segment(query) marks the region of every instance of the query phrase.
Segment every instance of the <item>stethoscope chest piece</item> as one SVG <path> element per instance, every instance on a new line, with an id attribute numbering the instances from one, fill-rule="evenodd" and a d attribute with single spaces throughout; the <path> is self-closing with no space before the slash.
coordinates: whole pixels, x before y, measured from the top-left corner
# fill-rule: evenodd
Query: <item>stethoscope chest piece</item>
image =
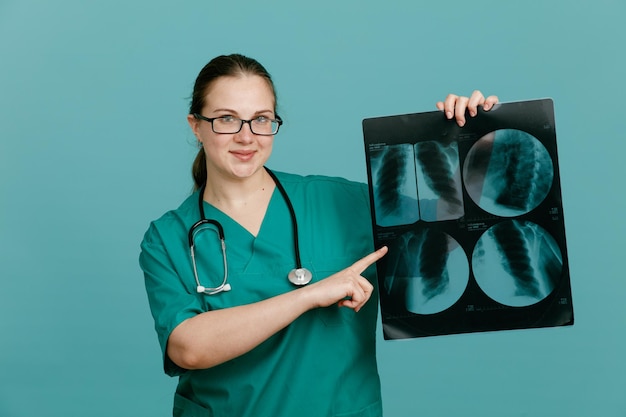
<path id="1" fill-rule="evenodd" d="M 309 283 L 312 279 L 312 272 L 305 268 L 296 268 L 289 271 L 288 278 L 291 283 L 297 286 L 303 286 Z"/>

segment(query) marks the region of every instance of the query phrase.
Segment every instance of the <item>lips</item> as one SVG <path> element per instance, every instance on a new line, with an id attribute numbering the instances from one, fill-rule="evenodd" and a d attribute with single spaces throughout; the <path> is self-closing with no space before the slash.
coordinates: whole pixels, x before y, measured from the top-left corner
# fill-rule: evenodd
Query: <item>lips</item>
<path id="1" fill-rule="evenodd" d="M 256 152 L 257 151 L 251 150 L 239 150 L 235 151 L 230 151 L 230 153 L 234 155 L 237 159 L 244 161 L 248 161 L 249 160 L 253 157 Z"/>

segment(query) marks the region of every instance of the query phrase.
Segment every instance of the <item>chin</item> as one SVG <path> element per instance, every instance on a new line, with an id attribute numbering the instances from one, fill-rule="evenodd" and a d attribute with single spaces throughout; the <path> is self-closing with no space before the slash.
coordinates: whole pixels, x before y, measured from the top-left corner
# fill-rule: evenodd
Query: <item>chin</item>
<path id="1" fill-rule="evenodd" d="M 263 169 L 263 165 L 254 165 L 256 166 L 236 167 L 231 168 L 231 174 L 236 177 L 242 179 L 249 178 L 254 176 Z"/>

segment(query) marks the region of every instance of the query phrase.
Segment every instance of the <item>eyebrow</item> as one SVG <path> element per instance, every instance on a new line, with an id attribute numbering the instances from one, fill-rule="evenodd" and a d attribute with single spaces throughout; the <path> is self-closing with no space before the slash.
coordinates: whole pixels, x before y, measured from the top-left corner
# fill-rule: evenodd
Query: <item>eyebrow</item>
<path id="1" fill-rule="evenodd" d="M 227 108 L 220 108 L 212 110 L 212 112 L 222 113 L 226 113 L 239 114 L 239 112 L 235 110 Z M 274 110 L 267 109 L 265 110 L 260 110 L 253 113 L 253 115 L 260 115 L 268 113 L 274 114 Z"/>

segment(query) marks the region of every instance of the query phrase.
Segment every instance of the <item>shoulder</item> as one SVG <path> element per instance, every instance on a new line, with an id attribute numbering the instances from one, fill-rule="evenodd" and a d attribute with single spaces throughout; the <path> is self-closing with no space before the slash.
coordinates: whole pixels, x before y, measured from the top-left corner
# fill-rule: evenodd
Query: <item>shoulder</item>
<path id="1" fill-rule="evenodd" d="M 327 229 L 337 231 L 339 227 L 346 230 L 350 230 L 349 225 L 353 225 L 358 229 L 368 230 L 371 221 L 370 212 L 370 199 L 367 185 L 342 178 L 316 175 L 303 176 L 276 172 L 277 177 L 285 189 L 299 217 L 304 223 L 309 219 L 311 225 L 318 224 L 328 225 Z"/>
<path id="2" fill-rule="evenodd" d="M 167 211 L 160 217 L 152 221 L 144 237 L 144 242 L 148 243 L 164 235 L 169 235 L 173 233 L 178 234 L 182 231 L 186 231 L 199 217 L 198 208 L 198 190 L 183 201 L 178 208 Z"/>
<path id="3" fill-rule="evenodd" d="M 362 198 L 366 196 L 368 192 L 367 185 L 363 183 L 348 180 L 344 178 L 338 177 L 318 175 L 310 175 L 304 176 L 295 174 L 273 171 L 286 189 L 291 192 L 314 193 L 320 193 L 325 194 L 329 197 L 333 195 L 341 195 L 352 198 Z"/>

